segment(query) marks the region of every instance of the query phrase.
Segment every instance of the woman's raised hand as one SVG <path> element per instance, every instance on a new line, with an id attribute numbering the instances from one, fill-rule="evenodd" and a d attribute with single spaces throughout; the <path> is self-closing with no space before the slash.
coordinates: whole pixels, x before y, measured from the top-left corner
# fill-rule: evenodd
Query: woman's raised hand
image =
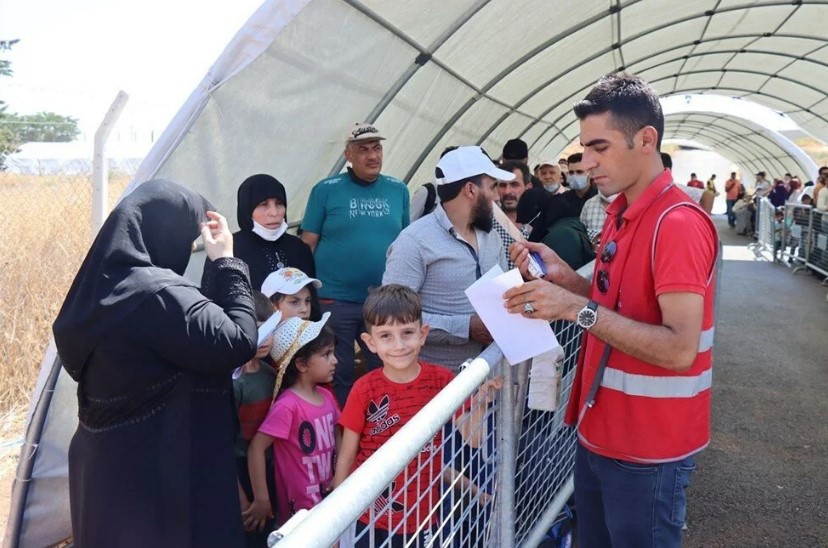
<path id="1" fill-rule="evenodd" d="M 205 250 L 209 259 L 213 261 L 222 257 L 233 257 L 233 239 L 225 217 L 218 213 L 213 211 L 208 211 L 206 214 L 210 220 L 201 224 L 201 233 L 204 243 Z"/>

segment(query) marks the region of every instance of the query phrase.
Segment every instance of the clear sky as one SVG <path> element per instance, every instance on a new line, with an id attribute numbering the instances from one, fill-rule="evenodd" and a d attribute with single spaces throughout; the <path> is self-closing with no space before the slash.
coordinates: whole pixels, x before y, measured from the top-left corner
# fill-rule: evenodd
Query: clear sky
<path id="1" fill-rule="evenodd" d="M 11 52 L 5 52 L 1 55 L 12 62 L 13 78 L 0 77 L 0 99 L 6 100 L 10 111 L 26 114 L 41 111 L 51 111 L 78 118 L 85 138 L 91 142 L 96 129 L 119 90 L 125 90 L 131 97 L 116 130 L 121 139 L 149 140 L 151 132 L 157 137 L 232 38 L 264 0 L 0 0 L 0 40 L 21 39 Z"/>

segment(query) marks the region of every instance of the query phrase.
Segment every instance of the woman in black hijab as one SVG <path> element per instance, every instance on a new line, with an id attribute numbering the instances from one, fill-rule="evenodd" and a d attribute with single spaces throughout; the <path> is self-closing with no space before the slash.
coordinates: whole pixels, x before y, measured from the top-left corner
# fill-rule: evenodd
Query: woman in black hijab
<path id="1" fill-rule="evenodd" d="M 286 214 L 287 204 L 285 187 L 271 175 L 259 174 L 248 178 L 239 186 L 237 198 L 237 219 L 240 230 L 234 234 L 235 256 L 245 261 L 250 268 L 251 280 L 254 288 L 259 290 L 265 278 L 271 273 L 281 268 L 292 267 L 300 269 L 310 277 L 316 277 L 315 265 L 311 249 L 299 238 L 286 232 L 288 223 Z"/>
<path id="2" fill-rule="evenodd" d="M 70 501 L 75 545 L 80 548 L 104 546 L 137 547 L 244 546 L 235 475 L 231 372 L 256 353 L 257 333 L 250 283 L 244 263 L 232 257 L 232 239 L 225 221 L 204 198 L 172 182 L 157 180 L 142 184 L 112 211 L 90 249 L 70 289 L 52 329 L 63 368 L 78 382 L 79 424 L 69 448 Z M 201 222 L 206 252 L 213 261 L 208 274 L 214 293 L 209 300 L 184 275 Z"/>

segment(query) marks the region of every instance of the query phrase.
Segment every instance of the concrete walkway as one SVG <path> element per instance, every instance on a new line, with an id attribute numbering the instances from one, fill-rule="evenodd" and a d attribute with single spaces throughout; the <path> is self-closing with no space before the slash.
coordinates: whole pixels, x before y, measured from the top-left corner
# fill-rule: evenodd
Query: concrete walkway
<path id="1" fill-rule="evenodd" d="M 723 219 L 716 219 L 726 252 L 720 297 L 714 364 L 712 444 L 697 459 L 697 470 L 689 491 L 688 528 L 685 535 L 685 547 L 828 546 L 828 303 L 826 299 L 827 288 L 819 284 L 820 278 L 804 273 L 794 275 L 787 266 L 752 259 L 753 255 L 744 248 L 751 240 L 735 235 Z"/>

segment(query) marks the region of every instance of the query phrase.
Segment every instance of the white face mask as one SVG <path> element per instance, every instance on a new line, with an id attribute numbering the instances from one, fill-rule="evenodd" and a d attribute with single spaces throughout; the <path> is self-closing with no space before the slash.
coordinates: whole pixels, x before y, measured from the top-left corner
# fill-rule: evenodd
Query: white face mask
<path id="1" fill-rule="evenodd" d="M 587 188 L 589 183 L 587 175 L 568 175 L 567 179 L 570 189 L 575 190 L 583 190 Z"/>
<path id="2" fill-rule="evenodd" d="M 286 222 L 283 221 L 279 227 L 275 229 L 269 229 L 261 225 L 254 220 L 253 223 L 253 232 L 262 238 L 268 241 L 276 241 L 286 232 L 288 227 Z"/>
<path id="3" fill-rule="evenodd" d="M 613 194 L 609 196 L 604 195 L 599 189 L 599 196 L 600 194 L 602 200 L 608 203 L 612 203 L 619 195 L 619 193 Z"/>
<path id="4" fill-rule="evenodd" d="M 545 190 L 552 193 L 557 192 L 560 186 L 560 183 L 548 183 L 543 185 Z"/>

